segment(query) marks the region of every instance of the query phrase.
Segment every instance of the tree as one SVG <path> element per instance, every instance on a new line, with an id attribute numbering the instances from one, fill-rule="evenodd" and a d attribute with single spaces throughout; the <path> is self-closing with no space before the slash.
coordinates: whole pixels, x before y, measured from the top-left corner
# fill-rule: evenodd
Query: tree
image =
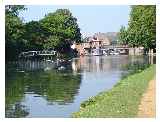
<path id="1" fill-rule="evenodd" d="M 123 45 L 127 45 L 128 43 L 128 39 L 127 35 L 128 37 L 127 31 L 125 27 L 126 26 L 121 26 L 120 31 L 118 35 L 118 39 L 120 40 L 119 43 Z"/>
<path id="2" fill-rule="evenodd" d="M 42 26 L 38 21 L 32 21 L 27 23 L 24 25 L 25 30 L 24 37 L 24 38 L 26 41 L 26 50 L 42 50 L 43 48 L 44 40 L 46 40 L 47 39 L 49 34 Z"/>
<path id="3" fill-rule="evenodd" d="M 130 46 L 135 47 L 142 46 L 146 49 L 144 50 L 154 49 L 155 51 L 156 45 L 156 6 L 154 5 L 134 5 L 136 6 L 132 6 L 130 16 L 129 25 L 128 23 L 128 28 L 126 29 L 127 35 L 127 41 Z M 125 35 L 124 37 L 124 33 L 120 33 L 121 40 L 124 41 L 126 37 Z M 123 28 L 122 30 L 119 31 L 123 31 Z"/>
<path id="4" fill-rule="evenodd" d="M 43 26 L 50 34 L 49 38 L 47 39 L 46 40 L 44 47 L 47 48 L 55 48 L 58 52 L 63 53 L 69 53 L 71 49 L 70 47 L 73 43 L 74 42 L 80 42 L 81 40 L 81 35 L 80 30 L 77 23 L 77 19 L 74 17 L 73 17 L 71 12 L 67 9 L 59 9 L 55 11 L 57 12 L 51 13 L 49 13 L 45 18 L 40 21 Z"/>
<path id="5" fill-rule="evenodd" d="M 73 51 L 70 46 L 75 42 L 81 42 L 81 35 L 80 30 L 77 23 L 77 18 L 73 17 L 71 12 L 67 9 L 59 9 L 55 12 L 49 14 L 39 21 L 32 21 L 27 23 L 23 23 L 20 17 L 18 16 L 20 11 L 26 10 L 24 6 L 16 5 L 9 5 L 5 6 L 6 17 L 5 21 L 6 21 L 5 27 L 6 33 L 5 38 L 6 36 L 6 61 L 10 60 L 14 60 L 18 58 L 19 53 L 23 51 L 34 50 L 39 50 L 55 48 L 58 52 L 62 54 L 71 54 L 72 56 Z"/>
<path id="6" fill-rule="evenodd" d="M 142 6 L 144 5 L 140 5 L 136 6 L 132 6 L 132 8 L 130 18 L 129 26 L 128 30 L 134 34 L 135 40 L 134 38 L 136 46 L 139 45 L 143 46 L 147 49 L 154 49 L 156 45 L 155 46 L 156 36 L 156 6 L 152 5 Z"/>
<path id="7" fill-rule="evenodd" d="M 8 15 L 14 16 L 18 16 L 20 11 L 27 9 L 23 6 L 25 5 L 6 5 L 5 8 L 5 13 Z"/>
<path id="8" fill-rule="evenodd" d="M 11 60 L 15 59 L 17 55 L 18 55 L 21 50 L 23 50 L 24 45 L 23 41 L 24 41 L 22 37 L 24 30 L 22 21 L 18 16 L 19 12 L 25 9 L 24 6 L 11 5 L 7 5 L 6 7 L 5 5 L 5 15 L 6 13 L 5 20 L 5 35 L 6 51 L 6 60 Z"/>

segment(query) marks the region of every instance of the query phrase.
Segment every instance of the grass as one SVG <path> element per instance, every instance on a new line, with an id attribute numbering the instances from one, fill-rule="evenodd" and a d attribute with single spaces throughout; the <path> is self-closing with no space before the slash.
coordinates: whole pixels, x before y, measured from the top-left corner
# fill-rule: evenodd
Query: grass
<path id="1" fill-rule="evenodd" d="M 150 67 L 142 71 L 142 72 L 131 75 L 122 80 L 110 90 L 108 91 L 103 92 L 94 97 L 91 97 L 89 100 L 85 101 L 82 103 L 79 111 L 75 113 L 73 113 L 72 117 L 80 117 L 91 118 L 95 117 L 99 118 L 112 117 L 116 118 L 119 117 L 136 117 L 138 112 L 138 106 L 140 103 L 140 102 L 142 95 L 145 91 L 148 86 L 149 81 L 155 76 L 155 73 L 156 65 L 151 65 Z"/>

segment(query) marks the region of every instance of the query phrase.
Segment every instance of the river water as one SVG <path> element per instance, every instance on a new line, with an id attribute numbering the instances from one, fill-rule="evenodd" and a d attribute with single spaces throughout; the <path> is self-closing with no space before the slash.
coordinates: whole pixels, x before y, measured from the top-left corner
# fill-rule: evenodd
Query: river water
<path id="1" fill-rule="evenodd" d="M 74 58 L 66 64 L 60 66 L 50 61 L 30 60 L 24 61 L 10 62 L 6 64 L 6 83 L 5 87 L 6 97 L 5 101 L 6 105 L 5 107 L 6 111 L 5 113 L 6 117 L 70 117 L 72 113 L 78 111 L 80 106 L 80 103 L 88 99 L 89 97 L 94 96 L 103 91 L 106 91 L 112 88 L 118 81 L 132 72 L 148 66 L 148 64 L 151 64 L 155 62 L 155 57 L 141 56 L 93 56 L 89 57 Z"/>

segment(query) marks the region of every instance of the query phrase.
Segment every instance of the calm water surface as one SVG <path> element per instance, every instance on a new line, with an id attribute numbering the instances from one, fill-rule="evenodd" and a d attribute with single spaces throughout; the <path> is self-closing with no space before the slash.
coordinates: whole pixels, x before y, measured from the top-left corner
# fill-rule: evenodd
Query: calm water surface
<path id="1" fill-rule="evenodd" d="M 111 89 L 120 79 L 129 73 L 133 69 L 127 67 L 143 66 L 144 64 L 148 64 L 153 63 L 153 57 L 151 58 L 144 56 L 95 56 L 91 57 L 85 57 L 72 59 L 69 63 L 60 65 L 53 62 L 39 61 L 38 60 L 32 61 L 25 61 L 11 62 L 6 65 L 6 117 L 70 117 L 72 113 L 78 111 L 80 106 L 80 103 L 88 99 L 89 97 L 94 96 L 103 91 Z"/>

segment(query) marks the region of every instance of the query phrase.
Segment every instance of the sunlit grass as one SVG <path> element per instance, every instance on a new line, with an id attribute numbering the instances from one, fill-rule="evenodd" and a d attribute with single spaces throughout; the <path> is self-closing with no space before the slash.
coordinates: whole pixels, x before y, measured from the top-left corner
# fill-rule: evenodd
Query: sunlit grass
<path id="1" fill-rule="evenodd" d="M 142 95 L 145 91 L 148 85 L 148 82 L 154 77 L 155 73 L 156 65 L 151 65 L 150 67 L 143 71 L 142 72 L 131 75 L 122 80 L 109 91 L 103 92 L 94 97 L 93 97 L 86 101 L 81 104 L 80 111 L 75 113 L 74 112 L 72 117 L 136 117 L 138 110 L 138 106 L 140 102 Z"/>

